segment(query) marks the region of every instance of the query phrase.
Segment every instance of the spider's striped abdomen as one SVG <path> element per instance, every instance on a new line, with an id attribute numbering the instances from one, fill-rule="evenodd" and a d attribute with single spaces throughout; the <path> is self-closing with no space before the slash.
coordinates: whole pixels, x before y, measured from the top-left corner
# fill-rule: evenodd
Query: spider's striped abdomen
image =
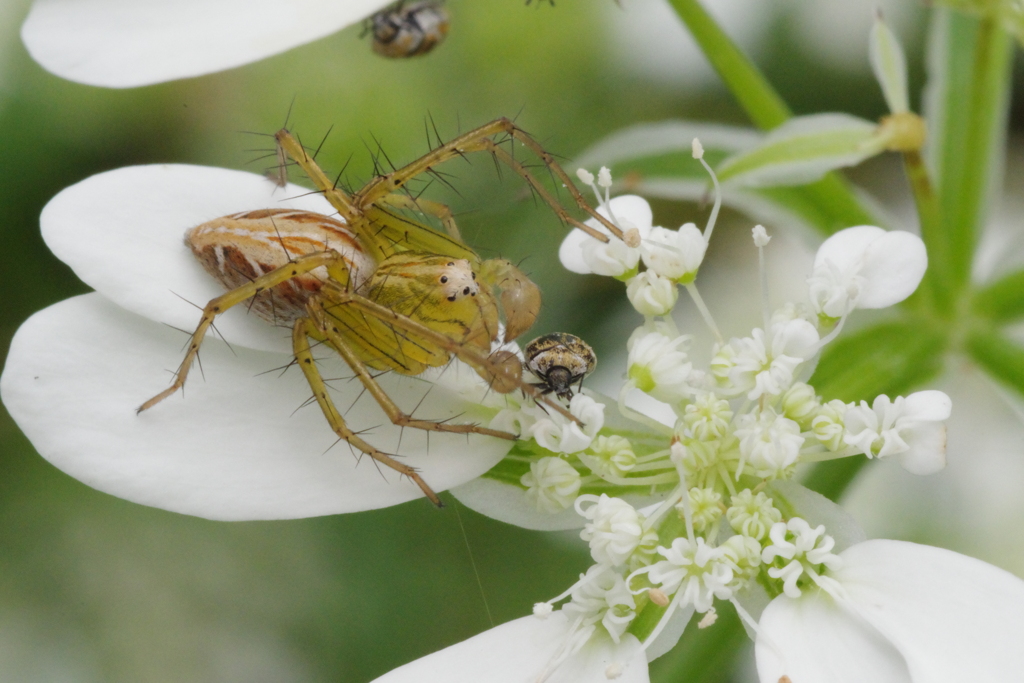
<path id="1" fill-rule="evenodd" d="M 334 279 L 343 286 L 357 287 L 372 274 L 375 264 L 362 248 L 356 237 L 343 222 L 318 213 L 287 209 L 264 209 L 233 214 L 204 223 L 186 232 L 185 241 L 205 269 L 229 290 L 244 284 L 303 255 L 331 250 L 341 254 L 348 268 L 341 279 L 334 273 Z M 321 267 L 308 273 L 299 275 L 255 296 L 252 309 L 262 317 L 276 324 L 290 324 L 305 314 L 306 303 L 312 295 L 319 293 L 328 276 L 327 268 Z"/>

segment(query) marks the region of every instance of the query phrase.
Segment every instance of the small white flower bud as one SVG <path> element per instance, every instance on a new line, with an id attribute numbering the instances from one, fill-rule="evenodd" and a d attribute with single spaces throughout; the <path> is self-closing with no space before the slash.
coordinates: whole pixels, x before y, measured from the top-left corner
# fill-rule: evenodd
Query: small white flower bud
<path id="1" fill-rule="evenodd" d="M 695 532 L 702 533 L 713 527 L 721 517 L 723 512 L 721 505 L 722 496 L 712 489 L 695 487 L 690 489 L 688 493 L 693 525 Z M 684 515 L 684 509 L 682 501 L 675 506 L 680 515 Z"/>
<path id="2" fill-rule="evenodd" d="M 843 420 L 848 407 L 845 403 L 837 398 L 821 406 L 811 422 L 811 430 L 818 441 L 831 451 L 837 451 L 844 446 L 843 438 L 845 434 L 845 426 Z"/>
<path id="3" fill-rule="evenodd" d="M 568 463 L 558 457 L 545 457 L 530 464 L 530 471 L 522 476 L 520 480 L 521 484 L 527 488 L 525 495 L 526 501 L 539 511 L 550 513 L 555 513 L 569 508 L 573 504 L 581 485 L 581 475 Z"/>
<path id="4" fill-rule="evenodd" d="M 698 396 L 693 402 L 685 406 L 682 420 L 686 428 L 687 434 L 694 439 L 701 441 L 708 441 L 725 437 L 734 414 L 727 400 L 717 398 L 712 392 Z"/>
<path id="5" fill-rule="evenodd" d="M 587 459 L 587 464 L 593 472 L 599 476 L 622 477 L 636 466 L 637 457 L 628 439 L 619 435 L 602 436 L 597 437 L 592 443 L 586 455 L 593 456 Z"/>
<path id="6" fill-rule="evenodd" d="M 765 537 L 773 524 L 781 521 L 782 513 L 772 505 L 772 500 L 761 491 L 755 495 L 747 488 L 732 497 L 730 506 L 725 513 L 726 517 L 734 531 L 743 536 L 759 541 Z"/>
<path id="7" fill-rule="evenodd" d="M 784 415 L 797 423 L 805 430 L 810 428 L 811 422 L 818 413 L 820 405 L 814 388 L 802 381 L 794 384 L 784 392 L 781 398 L 781 406 Z"/>
<path id="8" fill-rule="evenodd" d="M 651 271 L 644 271 L 629 280 L 627 286 L 627 297 L 638 312 L 646 316 L 663 316 L 670 314 L 678 299 L 678 292 L 676 283 Z"/>

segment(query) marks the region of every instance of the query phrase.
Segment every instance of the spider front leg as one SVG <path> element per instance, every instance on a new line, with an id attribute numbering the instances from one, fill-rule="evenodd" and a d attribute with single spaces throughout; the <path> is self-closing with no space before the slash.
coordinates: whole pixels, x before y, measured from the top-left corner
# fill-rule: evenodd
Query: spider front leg
<path id="1" fill-rule="evenodd" d="M 293 330 L 293 349 L 295 358 L 313 392 L 315 398 L 333 431 L 343 440 L 380 463 L 395 470 L 415 483 L 429 500 L 437 507 L 444 507 L 439 497 L 423 479 L 414 468 L 400 463 L 391 456 L 380 451 L 362 439 L 348 427 L 328 394 L 327 387 L 317 367 L 309 345 L 309 337 L 321 340 L 321 332 L 310 318 L 299 318 L 295 323 Z"/>
<path id="2" fill-rule="evenodd" d="M 387 323 L 395 329 L 416 335 L 468 364 L 499 393 L 509 393 L 517 389 L 573 422 L 580 423 L 579 419 L 570 413 L 565 407 L 543 395 L 539 389 L 521 380 L 522 364 L 515 355 L 504 350 L 488 354 L 434 330 L 412 319 L 329 281 L 324 286 L 324 298 L 330 300 L 334 306 L 352 306 L 370 316 Z"/>
<path id="3" fill-rule="evenodd" d="M 308 306 L 315 329 L 326 338 L 330 346 L 338 352 L 395 425 L 420 429 L 428 431 L 439 431 L 468 434 L 474 433 L 512 440 L 518 438 L 513 433 L 491 429 L 472 424 L 452 424 L 430 420 L 416 419 L 401 410 L 378 383 L 365 364 L 352 349 L 335 324 L 331 323 L 317 300 L 313 299 L 309 302 Z"/>
<path id="4" fill-rule="evenodd" d="M 188 349 L 170 387 L 143 403 L 136 411 L 140 413 L 154 406 L 183 387 L 186 381 L 189 371 L 197 356 L 205 336 L 217 316 L 230 308 L 282 283 L 322 266 L 328 266 L 342 260 L 342 256 L 334 250 L 323 252 L 319 252 L 300 257 L 214 299 L 206 304 L 200 321 L 189 342 Z"/>
<path id="5" fill-rule="evenodd" d="M 423 198 L 416 198 L 403 194 L 393 193 L 385 197 L 382 202 L 394 207 L 419 212 L 437 218 L 441 223 L 450 237 L 461 243 L 463 242 L 459 231 L 450 208 L 445 204 Z"/>
<path id="6" fill-rule="evenodd" d="M 611 234 L 620 239 L 624 238 L 622 231 L 607 218 L 592 209 L 569 175 L 541 145 L 507 118 L 500 118 L 464 134 L 436 148 L 419 159 L 390 173 L 376 177 L 349 199 L 351 203 L 363 210 L 402 188 L 411 179 L 423 173 L 429 172 L 437 165 L 472 152 L 490 152 L 520 175 L 551 208 L 562 221 L 582 230 L 599 241 L 608 242 L 608 236 L 572 217 L 562 205 L 526 167 L 498 145 L 494 140 L 495 136 L 504 134 L 524 145 L 540 158 L 551 173 L 568 191 L 576 205 L 609 230 Z"/>

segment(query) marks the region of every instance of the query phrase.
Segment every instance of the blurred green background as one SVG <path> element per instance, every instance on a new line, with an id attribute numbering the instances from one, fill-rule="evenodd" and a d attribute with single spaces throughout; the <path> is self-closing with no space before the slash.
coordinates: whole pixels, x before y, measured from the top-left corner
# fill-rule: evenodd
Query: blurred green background
<path id="1" fill-rule="evenodd" d="M 496 624 L 528 613 L 533 603 L 560 593 L 590 562 L 575 534 L 541 534 L 510 527 L 451 505 L 440 513 L 423 500 L 376 512 L 287 522 L 215 523 L 131 504 L 95 491 L 59 472 L 39 457 L 4 411 L 0 409 L 0 681 L 206 682 L 362 682 L 490 626 L 467 547 L 468 541 Z M 269 162 L 253 162 L 267 141 L 245 131 L 273 133 L 292 107 L 290 126 L 309 144 L 331 130 L 318 160 L 329 171 L 346 163 L 352 182 L 369 177 L 376 139 L 397 164 L 427 152 L 425 123 L 429 115 L 445 137 L 503 115 L 513 117 L 552 151 L 569 159 L 610 132 L 629 124 L 677 117 L 745 124 L 743 116 L 696 55 L 680 51 L 682 29 L 666 30 L 653 0 L 559 0 L 554 7 L 537 0 L 448 0 L 454 23 L 448 42 L 426 58 L 397 62 L 373 56 L 358 26 L 260 63 L 188 81 L 124 91 L 79 86 L 50 75 L 30 60 L 16 35 L 29 3 L 4 0 L 0 15 L 0 283 L 0 354 L 21 322 L 38 309 L 87 289 L 43 246 L 37 220 L 43 205 L 59 190 L 97 172 L 134 163 L 187 162 L 261 171 Z M 609 310 L 626 302 L 617 282 L 565 274 L 555 255 L 564 230 L 545 207 L 536 205 L 512 172 L 498 179 L 489 158 L 451 166 L 460 195 L 434 188 L 456 210 L 464 236 L 482 253 L 518 259 L 548 294 L 536 331 L 570 330 L 589 339 L 601 357 L 624 340 L 593 335 Z M 841 2 L 860 22 L 860 34 L 827 8 L 833 1 L 713 3 L 797 111 L 844 110 L 873 119 L 884 113 L 883 102 L 865 63 L 867 20 L 875 3 Z M 911 56 L 915 91 L 920 89 L 923 15 L 912 3 L 894 3 L 895 21 Z M 668 226 L 707 212 L 696 207 L 656 203 L 656 222 Z M 665 656 L 652 668 L 652 680 L 668 680 L 682 650 Z M 722 681 L 741 676 L 727 663 L 717 663 Z M 837 53 L 843 40 L 854 45 L 851 58 Z M 871 167 L 856 177 L 871 184 Z"/>

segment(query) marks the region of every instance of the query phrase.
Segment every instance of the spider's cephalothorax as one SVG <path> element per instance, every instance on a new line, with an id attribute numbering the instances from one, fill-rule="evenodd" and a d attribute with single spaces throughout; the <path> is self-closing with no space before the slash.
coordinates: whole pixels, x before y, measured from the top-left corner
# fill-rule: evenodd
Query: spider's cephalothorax
<path id="1" fill-rule="evenodd" d="M 554 393 L 560 398 L 569 400 L 573 397 L 572 385 L 581 384 L 583 379 L 595 369 L 597 360 L 592 348 L 579 337 L 566 333 L 552 333 L 535 339 L 526 345 L 524 353 L 529 371 L 542 381 L 534 386 L 540 387 L 543 394 Z"/>
<path id="2" fill-rule="evenodd" d="M 366 29 L 372 36 L 372 48 L 376 53 L 386 57 L 403 58 L 426 54 L 443 41 L 449 29 L 449 14 L 436 0 L 421 0 L 407 3 L 403 0 L 373 15 L 367 20 Z"/>
<path id="3" fill-rule="evenodd" d="M 544 149 L 507 119 L 499 119 L 442 145 L 411 164 L 375 178 L 354 194 L 339 190 L 286 129 L 275 134 L 281 155 L 292 159 L 338 212 L 338 219 L 302 210 L 258 209 L 227 215 L 188 230 L 185 241 L 205 268 L 230 291 L 208 302 L 171 387 L 141 405 L 140 413 L 180 389 L 216 316 L 246 300 L 262 318 L 291 327 L 294 356 L 333 431 L 350 445 L 413 480 L 429 499 L 440 506 L 440 499 L 415 470 L 374 447 L 348 427 L 329 394 L 312 355 L 310 340 L 338 352 L 394 424 L 413 428 L 515 439 L 517 435 L 476 425 L 417 419 L 401 410 L 377 382 L 371 370 L 413 375 L 448 363 L 453 356 L 470 365 L 496 392 L 507 393 L 518 389 L 574 420 L 564 407 L 545 398 L 545 394 L 570 395 L 569 385 L 582 376 L 562 381 L 559 372 L 545 369 L 543 390 L 522 381 L 522 363 L 508 350 L 491 351 L 498 343 L 515 339 L 531 326 L 540 309 L 540 291 L 515 265 L 504 259 L 483 260 L 463 242 L 449 208 L 443 205 L 404 192 L 408 181 L 448 160 L 484 150 L 516 171 L 562 220 L 605 242 L 609 236 L 573 218 L 524 165 L 500 144 L 506 139 L 525 145 L 541 159 L 578 205 L 619 239 L 623 235 L 616 226 L 590 208 L 569 177 Z M 433 229 L 409 214 L 432 217 L 443 225 L 443 231 Z"/>

